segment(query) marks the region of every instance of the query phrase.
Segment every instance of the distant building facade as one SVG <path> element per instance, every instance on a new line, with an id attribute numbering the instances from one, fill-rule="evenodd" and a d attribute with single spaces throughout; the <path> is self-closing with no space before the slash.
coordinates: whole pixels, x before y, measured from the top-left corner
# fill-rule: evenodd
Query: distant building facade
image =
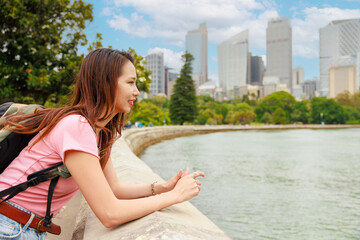
<path id="1" fill-rule="evenodd" d="M 193 75 L 192 77 L 195 83 L 196 88 L 198 94 L 198 87 L 206 82 L 208 78 L 208 41 L 206 23 L 201 23 L 198 29 L 187 32 L 186 36 L 185 47 L 186 52 L 190 53 L 194 58 L 192 65 Z"/>
<path id="2" fill-rule="evenodd" d="M 296 67 L 298 68 L 293 69 L 292 74 L 292 81 L 293 81 L 292 85 L 294 86 L 298 85 L 302 85 L 304 81 L 304 69 L 300 67 Z"/>
<path id="3" fill-rule="evenodd" d="M 318 83 L 318 81 L 316 80 L 306 80 L 308 81 L 304 81 L 303 86 L 303 92 L 306 98 L 310 100 L 314 97 L 316 96 L 317 89 Z"/>
<path id="4" fill-rule="evenodd" d="M 298 100 L 300 100 L 302 98 L 303 94 L 303 86 L 302 86 L 304 82 L 304 69 L 300 67 L 298 67 L 292 70 L 292 95 Z"/>
<path id="5" fill-rule="evenodd" d="M 356 78 L 356 68 L 355 64 L 350 66 L 336 66 L 330 67 L 329 72 L 329 96 L 330 98 L 334 98 L 340 93 L 344 93 L 342 92 L 347 91 L 353 94 L 358 91 L 358 84 Z"/>
<path id="6" fill-rule="evenodd" d="M 268 21 L 268 25 L 266 31 L 266 53 L 267 59 L 266 64 L 266 76 L 275 76 L 279 77 L 280 84 L 285 84 L 287 88 L 291 91 L 292 87 L 292 31 L 289 19 L 282 17 L 277 18 L 273 18 Z"/>
<path id="7" fill-rule="evenodd" d="M 217 87 L 215 82 L 213 81 L 207 81 L 206 83 L 202 84 L 199 88 L 199 95 L 206 95 L 210 96 L 215 99 L 216 99 L 216 92 L 218 87 Z"/>
<path id="8" fill-rule="evenodd" d="M 159 52 L 157 53 L 152 53 L 145 56 L 145 59 L 147 63 L 145 64 L 145 68 L 151 70 L 151 79 L 152 81 L 150 85 L 150 89 L 149 93 L 150 97 L 160 94 L 165 94 L 165 78 L 164 61 L 164 57 L 163 53 Z"/>
<path id="9" fill-rule="evenodd" d="M 171 69 L 167 67 L 165 67 L 165 77 L 166 87 L 166 91 L 165 93 L 168 98 L 170 98 L 174 91 L 174 86 L 176 82 L 176 80 L 180 75 L 177 73 L 175 73 L 171 72 Z"/>
<path id="10" fill-rule="evenodd" d="M 330 96 L 329 72 L 331 67 L 348 66 L 355 65 L 357 70 L 356 77 L 357 85 L 359 88 L 360 75 L 358 70 L 360 69 L 360 62 L 359 58 L 360 54 L 360 19 L 350 19 L 346 20 L 339 20 L 330 22 L 327 26 L 319 29 L 319 36 L 320 78 L 320 87 L 319 91 L 321 96 Z"/>
<path id="11" fill-rule="evenodd" d="M 265 69 L 264 62 L 261 56 L 251 56 L 251 77 L 250 84 L 253 85 L 262 86 L 263 82 L 264 73 Z"/>
<path id="12" fill-rule="evenodd" d="M 246 31 L 241 32 L 227 40 L 221 43 L 218 47 L 218 64 L 219 80 L 220 88 L 224 91 L 226 96 L 231 99 L 232 98 L 239 97 L 239 90 L 241 86 L 246 86 L 250 82 L 251 70 L 250 63 L 251 56 L 249 53 L 248 30 L 244 30 Z"/>

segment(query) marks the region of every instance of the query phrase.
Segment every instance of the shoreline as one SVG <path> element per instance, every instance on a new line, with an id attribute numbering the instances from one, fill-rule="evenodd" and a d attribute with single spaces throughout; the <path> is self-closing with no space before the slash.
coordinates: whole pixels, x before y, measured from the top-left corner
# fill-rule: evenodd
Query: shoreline
<path id="1" fill-rule="evenodd" d="M 266 131 L 277 130 L 290 130 L 303 129 L 322 130 L 337 129 L 360 128 L 360 125 L 350 125 L 340 124 L 328 125 L 310 124 L 302 125 L 291 124 L 287 125 L 210 125 L 175 125 L 165 126 L 147 127 L 126 129 L 123 133 L 123 137 L 135 155 L 139 156 L 147 147 L 162 141 L 179 137 L 211 133 L 233 131 L 251 131 L 262 130 Z"/>

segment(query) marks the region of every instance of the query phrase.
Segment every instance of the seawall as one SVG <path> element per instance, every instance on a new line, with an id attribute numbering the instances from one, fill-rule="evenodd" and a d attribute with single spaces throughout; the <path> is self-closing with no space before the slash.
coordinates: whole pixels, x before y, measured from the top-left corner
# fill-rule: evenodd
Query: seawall
<path id="1" fill-rule="evenodd" d="M 115 228 L 107 229 L 100 223 L 80 194 L 65 206 L 63 210 L 59 213 L 54 222 L 62 225 L 63 233 L 59 236 L 48 235 L 47 240 L 56 239 L 71 239 L 76 240 L 83 239 L 87 240 L 100 239 L 136 239 L 140 240 L 145 239 L 182 239 L 186 240 L 199 239 L 230 239 L 227 235 L 191 204 L 187 202 L 175 205 L 126 224 L 121 225 Z M 112 157 L 115 169 L 120 180 L 129 183 L 151 183 L 155 181 L 164 181 L 156 174 L 140 159 L 136 156 L 149 146 L 160 141 L 177 137 L 216 132 L 254 130 L 274 130 L 297 129 L 327 129 L 350 128 L 360 128 L 360 125 L 262 125 L 260 126 L 173 126 L 131 129 L 124 131 L 123 136 L 114 145 L 112 153 Z"/>
<path id="2" fill-rule="evenodd" d="M 134 128 L 126 130 L 124 134 L 124 138 L 131 150 L 137 155 L 138 155 L 145 149 L 149 146 L 161 141 L 178 137 L 218 132 L 235 131 L 263 130 L 278 130 L 301 129 L 332 129 L 355 128 L 360 128 L 360 125 L 261 125 L 257 126 L 245 125 L 216 125 L 212 126 L 196 125 L 190 125 L 188 126 L 169 126 L 138 128 Z"/>

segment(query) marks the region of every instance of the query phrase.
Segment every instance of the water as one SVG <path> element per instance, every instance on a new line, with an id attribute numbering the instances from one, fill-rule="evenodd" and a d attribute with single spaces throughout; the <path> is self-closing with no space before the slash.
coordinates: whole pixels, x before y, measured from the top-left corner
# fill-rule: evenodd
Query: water
<path id="1" fill-rule="evenodd" d="M 343 129 L 341 130 L 296 130 L 274 131 L 244 131 L 209 134 L 178 138 L 161 142 L 146 149 L 140 157 L 156 172 L 165 179 L 172 177 L 178 169 L 188 167 L 192 170 L 203 170 L 207 176 L 202 180 L 202 190 L 199 196 L 190 201 L 233 239 L 327 239 L 360 239 L 360 129 Z"/>

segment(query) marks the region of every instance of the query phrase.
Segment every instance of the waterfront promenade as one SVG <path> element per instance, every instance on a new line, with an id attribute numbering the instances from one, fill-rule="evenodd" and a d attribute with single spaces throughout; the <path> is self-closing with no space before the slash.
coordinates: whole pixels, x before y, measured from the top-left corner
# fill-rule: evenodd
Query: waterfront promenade
<path id="1" fill-rule="evenodd" d="M 178 204 L 174 206 L 152 214 L 138 220 L 110 229 L 104 228 L 83 201 L 80 193 L 62 210 L 56 218 L 55 222 L 61 224 L 63 232 L 60 238 L 55 236 L 49 235 L 47 239 L 102 239 L 106 238 L 113 239 L 161 239 L 166 237 L 169 239 L 228 239 L 228 237 L 216 226 L 189 203 Z M 360 128 L 360 125 L 287 125 L 283 126 L 275 125 L 263 125 L 261 126 L 175 126 L 144 128 L 135 128 L 124 131 L 123 137 L 116 142 L 114 146 L 112 155 L 117 173 L 120 179 L 125 182 L 142 183 L 150 183 L 156 180 L 162 180 L 149 167 L 133 154 L 133 152 L 138 154 L 146 147 L 159 141 L 176 137 L 190 135 L 224 131 L 263 130 L 302 129 L 356 128 Z M 76 232 L 72 238 L 74 228 Z"/>

